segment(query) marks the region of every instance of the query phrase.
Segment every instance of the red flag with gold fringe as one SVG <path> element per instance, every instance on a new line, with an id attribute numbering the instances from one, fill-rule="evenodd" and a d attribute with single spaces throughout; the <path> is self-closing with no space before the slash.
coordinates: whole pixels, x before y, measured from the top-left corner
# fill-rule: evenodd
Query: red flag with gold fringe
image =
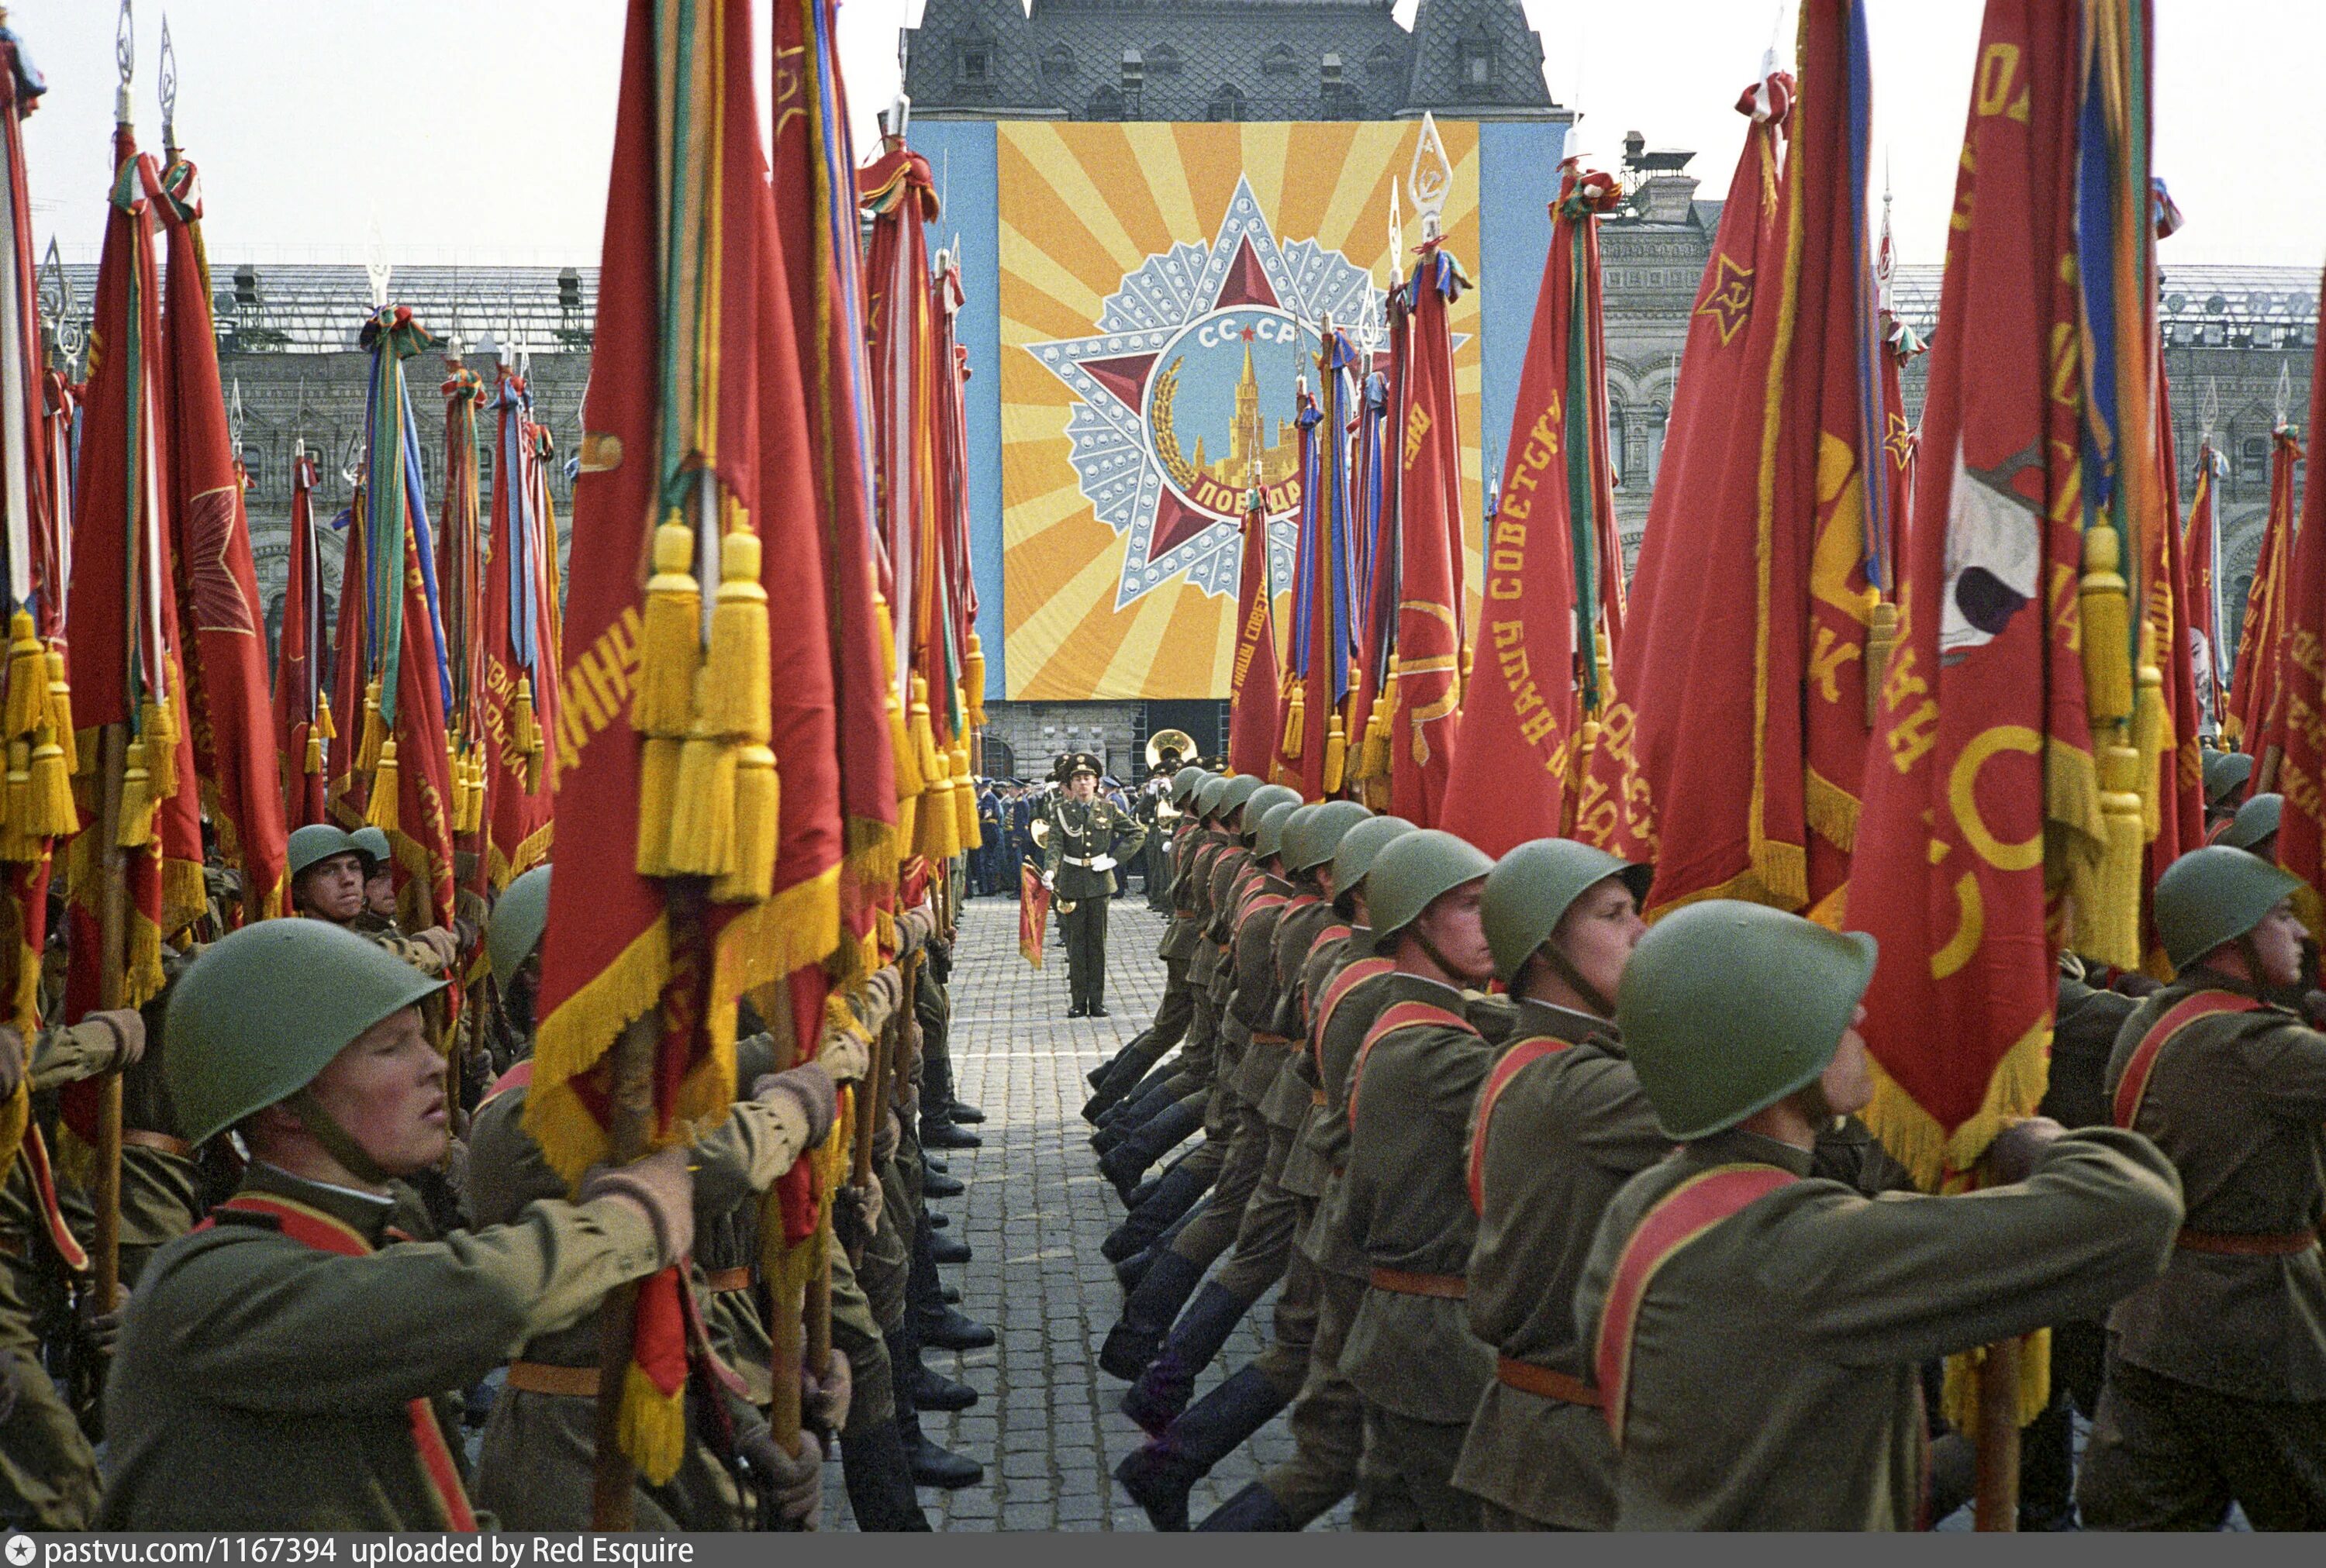
<path id="1" fill-rule="evenodd" d="M 630 0 L 590 386 L 563 633 L 564 693 L 578 712 L 555 758 L 563 836 L 573 842 L 635 845 L 632 864 L 554 880 L 543 953 L 542 1017 L 526 1122 L 554 1167 L 571 1179 L 615 1151 L 610 1046 L 635 1020 L 655 1019 L 648 1143 L 680 1143 L 733 1100 L 737 1004 L 749 997 L 809 1056 L 817 1040 L 799 1021 L 821 990 L 791 983 L 839 948 L 840 796 L 818 503 L 791 306 L 753 90 L 750 5 L 737 0 L 661 18 L 654 0 Z M 623 1387 L 622 1443 L 651 1480 L 673 1474 L 684 1449 L 684 1388 L 652 1341 L 659 1320 L 640 1315 L 641 1343 Z M 779 1270 L 769 1288 L 795 1303 L 803 1276 Z M 783 1257 L 814 1266 L 813 1248 L 793 1247 Z M 769 590 L 783 594 L 783 615 L 768 614 Z"/>
<path id="2" fill-rule="evenodd" d="M 2275 708 L 2284 617 L 2285 583 L 2291 566 L 2297 514 L 2293 474 L 2304 457 L 2298 429 L 2283 422 L 2273 431 L 2267 506 L 2257 563 L 2246 599 L 2223 729 L 2225 742 L 2255 756 L 2257 765 L 2264 759 L 2268 722 Z"/>
<path id="3" fill-rule="evenodd" d="M 1398 379 L 1404 399 L 1393 414 L 1399 474 L 1394 706 L 1385 724 L 1390 773 L 1390 810 L 1424 828 L 1437 827 L 1447 808 L 1448 783 L 1461 741 L 1464 655 L 1468 645 L 1464 589 L 1460 448 L 1448 311 L 1471 282 L 1439 238 L 1420 245 L 1414 266 L 1389 307 L 1408 318 L 1396 339 L 1408 355 Z"/>
<path id="4" fill-rule="evenodd" d="M 2302 522 L 2285 585 L 2278 720 L 2270 739 L 2279 755 L 2274 784 L 2284 796 L 2276 848 L 2277 861 L 2308 885 L 2301 910 L 2314 936 L 2326 923 L 2326 484 L 2312 481 L 2303 499 Z M 2326 339 L 2313 348 L 2312 407 L 2326 392 Z"/>
<path id="5" fill-rule="evenodd" d="M 289 548 L 282 623 L 273 691 L 273 703 L 288 829 L 327 821 L 325 743 L 331 734 L 330 703 L 320 676 L 329 651 L 319 541 L 312 506 L 316 468 L 301 441 L 293 455 Z"/>
<path id="6" fill-rule="evenodd" d="M 1249 500 L 1242 527 L 1236 642 L 1231 671 L 1228 766 L 1233 772 L 1268 778 L 1283 723 L 1278 704 L 1279 681 L 1266 502 L 1257 488 Z"/>
<path id="7" fill-rule="evenodd" d="M 559 732 L 563 710 L 555 664 L 555 525 L 547 504 L 539 429 L 530 419 L 530 403 L 522 379 L 505 366 L 497 376 L 490 401 L 497 413 L 493 494 L 481 606 L 479 715 L 486 877 L 496 891 L 549 857 L 554 829 L 553 739 Z"/>
<path id="8" fill-rule="evenodd" d="M 2148 587 L 2143 662 L 2138 676 L 2145 696 L 2153 682 L 2162 724 L 2142 729 L 2142 744 L 2154 754 L 2143 759 L 2154 774 L 2154 788 L 2145 793 L 2147 858 L 2143 893 L 2142 950 L 2152 974 L 2169 973 L 2154 937 L 2150 905 L 2156 882 L 2179 856 L 2204 844 L 2204 806 L 2200 730 L 2201 717 L 2194 676 L 2190 617 L 2192 596 L 2178 516 L 2178 471 L 2169 392 L 2159 345 L 2154 444 L 2158 469 L 2158 493 L 2166 505 L 2160 526 L 2146 532 L 2144 579 Z"/>

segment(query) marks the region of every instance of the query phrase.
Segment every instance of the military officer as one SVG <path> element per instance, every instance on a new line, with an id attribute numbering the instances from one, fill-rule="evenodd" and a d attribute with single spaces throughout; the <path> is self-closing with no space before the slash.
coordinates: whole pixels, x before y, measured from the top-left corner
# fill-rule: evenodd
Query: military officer
<path id="1" fill-rule="evenodd" d="M 1574 1321 L 1574 1287 L 1605 1205 L 1625 1181 L 1670 1152 L 1612 1021 L 1621 975 L 1645 928 L 1637 913 L 1651 871 L 1571 840 L 1542 839 L 1517 847 L 1497 863 L 1484 887 L 1483 916 L 1498 977 L 1519 1000 L 1512 1043 L 1486 1081 L 1473 1113 L 1468 1174 L 1479 1226 L 1466 1270 L 1470 1329 L 1496 1352 L 1496 1372 L 1481 1396 L 1454 1474 L 1454 1485 L 1481 1499 L 1482 1522 L 1490 1529 L 1606 1529 L 1614 1518 L 1614 1455 Z"/>
<path id="2" fill-rule="evenodd" d="M 1605 1210 L 1576 1290 L 1577 1331 L 1593 1352 L 1594 1379 L 1616 1450 L 1617 1529 L 1909 1529 L 1921 1515 L 1927 1437 L 1920 1364 L 2090 1312 L 2142 1286 L 2163 1268 L 2182 1212 L 2180 1185 L 2169 1164 L 2144 1137 L 2107 1128 L 2071 1133 L 2038 1118 L 2006 1127 L 1989 1152 L 1996 1185 L 1962 1197 L 1889 1192 L 1877 1199 L 1810 1174 L 1818 1129 L 1868 1103 L 1870 1072 L 1856 1024 L 1875 962 L 1874 942 L 1757 905 L 1711 899 L 1668 914 L 1635 948 L 1615 998 L 1622 1041 L 1664 1134 L 1681 1148 L 1627 1182 Z"/>
<path id="3" fill-rule="evenodd" d="M 1145 832 L 1130 815 L 1095 793 L 1101 765 L 1093 754 L 1072 753 L 1059 766 L 1058 775 L 1065 787 L 1046 814 L 1050 831 L 1042 863 L 1043 884 L 1053 890 L 1062 908 L 1061 926 L 1067 952 L 1071 994 L 1070 1017 L 1109 1016 L 1104 1004 L 1107 912 L 1117 886 L 1117 863 L 1136 854 L 1144 841 Z"/>
<path id="4" fill-rule="evenodd" d="M 584 1179 L 577 1202 L 544 1198 L 501 1226 L 436 1242 L 386 1244 L 391 1181 L 436 1164 L 449 1137 L 441 1059 L 423 1034 L 417 1003 L 442 987 L 358 936 L 318 921 L 270 921 L 234 932 L 207 951 L 179 982 L 166 1020 L 165 1076 L 187 1135 L 198 1142 L 236 1127 L 253 1156 L 242 1186 L 202 1229 L 167 1245 L 151 1260 L 123 1331 L 107 1398 L 108 1477 L 101 1522 L 123 1529 L 470 1529 L 476 1521 L 430 1405 L 433 1396 L 473 1385 L 521 1342 L 583 1320 L 614 1285 L 646 1276 L 684 1256 L 692 1242 L 692 1181 L 683 1148 Z"/>
<path id="5" fill-rule="evenodd" d="M 2177 979 L 2141 1003 L 2119 1030 L 2106 1073 L 2111 1120 L 2150 1137 L 2177 1169 L 2189 1208 L 2162 1276 L 2117 1304 L 2110 1318 L 2114 1350 L 2077 1495 L 2086 1523 L 2100 1528 L 2218 1529 L 2233 1500 L 2257 1529 L 2326 1529 L 2326 1276 L 2322 1276 L 2318 1230 L 2326 1199 L 2326 1038 L 2266 997 L 2298 982 L 2304 930 L 2288 902 L 2301 880 L 2226 844 L 2195 850 L 2171 866 L 2154 892 L 2155 925 Z"/>

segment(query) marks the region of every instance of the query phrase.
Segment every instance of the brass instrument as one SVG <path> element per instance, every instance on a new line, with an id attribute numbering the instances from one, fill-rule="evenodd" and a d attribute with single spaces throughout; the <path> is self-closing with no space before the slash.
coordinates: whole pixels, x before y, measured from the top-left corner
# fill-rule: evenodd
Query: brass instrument
<path id="1" fill-rule="evenodd" d="M 1163 766 L 1163 752 L 1167 749 L 1176 751 L 1183 766 L 1191 761 L 1197 750 L 1191 736 L 1178 729 L 1168 728 L 1153 733 L 1148 741 L 1144 756 L 1150 770 Z"/>

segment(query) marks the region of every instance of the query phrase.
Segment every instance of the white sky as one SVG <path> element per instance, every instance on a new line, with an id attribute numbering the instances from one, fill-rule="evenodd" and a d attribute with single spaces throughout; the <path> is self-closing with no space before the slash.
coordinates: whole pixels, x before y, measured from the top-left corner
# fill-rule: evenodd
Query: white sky
<path id="1" fill-rule="evenodd" d="M 413 262 L 592 263 L 599 250 L 624 8 L 623 0 L 179 0 L 171 14 L 180 68 L 179 138 L 203 171 L 209 250 L 219 259 L 358 261 L 376 223 L 391 257 Z M 2156 163 L 2189 220 L 2165 261 L 2317 265 L 2326 252 L 2326 107 L 2316 83 L 2326 10 L 2311 0 L 2183 0 L 2159 7 Z M 1720 195 L 1741 143 L 1743 122 L 1729 107 L 1780 24 L 1790 52 L 1791 17 L 1778 23 L 1775 0 L 1525 0 L 1544 41 L 1553 96 L 1584 109 L 1584 147 L 1610 167 L 1634 127 L 1654 146 L 1694 147 L 1704 197 Z M 1981 11 L 1977 0 L 1870 0 L 1879 153 L 1887 152 L 1902 258 L 1934 262 L 1940 254 Z M 16 0 L 6 8 L 52 89 L 25 129 L 37 225 L 74 259 L 93 258 L 101 230 L 113 106 L 115 6 L 107 0 Z M 842 0 L 842 50 L 861 136 L 896 88 L 896 26 L 919 0 Z M 161 5 L 139 0 L 135 111 L 143 143 L 160 144 L 156 83 Z"/>

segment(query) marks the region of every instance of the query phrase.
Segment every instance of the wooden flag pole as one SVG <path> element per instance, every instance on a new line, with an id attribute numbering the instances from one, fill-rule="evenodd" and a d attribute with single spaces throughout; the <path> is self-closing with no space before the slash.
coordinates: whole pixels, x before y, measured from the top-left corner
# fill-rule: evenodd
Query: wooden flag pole
<path id="1" fill-rule="evenodd" d="M 600 1372 L 595 1413 L 591 1528 L 598 1532 L 628 1532 L 635 1527 L 634 1468 L 619 1438 L 623 1392 L 633 1351 L 637 1285 L 625 1283 L 608 1294 L 599 1313 Z M 625 1164 L 647 1155 L 651 1136 L 653 1111 L 652 1068 L 664 1018 L 658 1006 L 630 1024 L 609 1048 L 609 1110 L 613 1163 Z"/>
<path id="2" fill-rule="evenodd" d="M 98 1006 L 107 1011 L 123 1007 L 125 994 L 126 903 L 126 855 L 117 843 L 127 746 L 126 727 L 119 722 L 102 726 L 98 737 L 100 806 L 98 826 L 103 868 L 99 932 Z M 97 1148 L 94 1256 L 96 1305 L 99 1313 L 112 1313 L 118 1306 L 123 1091 L 121 1070 L 116 1066 L 102 1081 Z"/>
<path id="3" fill-rule="evenodd" d="M 2020 1457 L 2020 1429 L 2018 1420 L 2020 1342 L 2014 1337 L 1986 1347 L 1978 1369 L 1976 1445 L 1975 1527 L 1981 1532 L 2014 1532 L 2017 1527 Z"/>

